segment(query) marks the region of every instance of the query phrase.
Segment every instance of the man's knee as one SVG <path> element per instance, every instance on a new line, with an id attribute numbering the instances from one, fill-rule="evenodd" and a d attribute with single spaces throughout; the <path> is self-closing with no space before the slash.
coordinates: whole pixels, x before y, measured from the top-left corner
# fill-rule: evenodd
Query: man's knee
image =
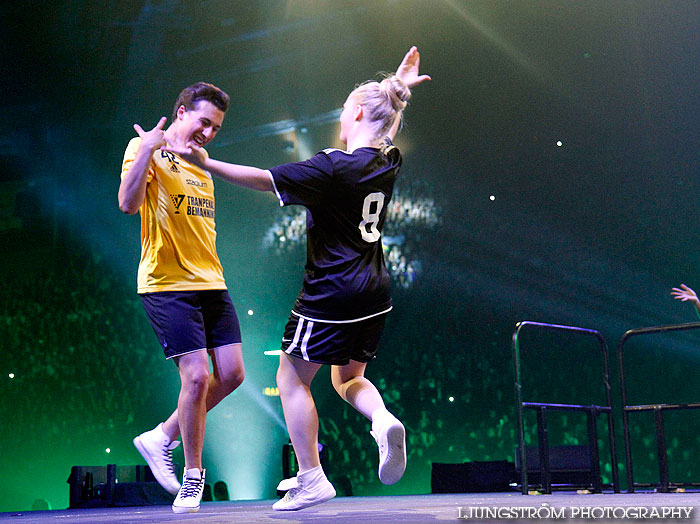
<path id="1" fill-rule="evenodd" d="M 208 361 L 198 361 L 181 359 L 178 366 L 183 387 L 195 391 L 206 391 L 209 380 L 209 372 Z"/>
<path id="2" fill-rule="evenodd" d="M 240 386 L 244 380 L 245 376 L 244 366 L 241 351 L 241 344 L 237 343 L 219 347 L 210 352 L 214 368 L 214 375 L 218 383 L 225 393 L 227 395 Z"/>
<path id="3" fill-rule="evenodd" d="M 208 384 L 209 378 L 209 374 L 208 370 L 198 370 L 196 371 L 192 371 L 186 374 L 182 377 L 183 383 L 187 385 L 189 388 L 197 390 L 206 390 Z"/>
<path id="4" fill-rule="evenodd" d="M 232 392 L 236 389 L 243 383 L 245 376 L 245 372 L 243 368 L 235 370 L 223 378 L 222 383 L 228 394 Z"/>

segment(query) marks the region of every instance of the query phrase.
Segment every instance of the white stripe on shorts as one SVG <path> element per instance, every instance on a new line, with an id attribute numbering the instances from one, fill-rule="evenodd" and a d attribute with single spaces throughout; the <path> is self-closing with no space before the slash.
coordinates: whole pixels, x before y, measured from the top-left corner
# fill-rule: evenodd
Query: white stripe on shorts
<path id="1" fill-rule="evenodd" d="M 313 320 L 308 322 L 305 334 L 303 338 L 301 349 L 302 355 L 305 361 L 309 361 L 309 357 L 307 351 L 307 347 L 312 331 L 314 324 Z"/>
<path id="2" fill-rule="evenodd" d="M 295 333 L 295 334 L 291 343 L 285 351 L 286 353 L 291 354 L 291 353 L 297 346 L 303 326 L 303 319 L 301 319 L 298 323 Z"/>
<path id="3" fill-rule="evenodd" d="M 301 344 L 300 349 L 303 359 L 307 361 L 310 361 L 307 351 L 308 342 L 311 336 L 314 322 L 300 318 L 296 328 L 294 337 L 291 343 L 285 351 L 287 354 L 291 354 L 298 345 L 301 337 Z M 306 328 L 303 337 L 300 335 L 306 322 Z"/>

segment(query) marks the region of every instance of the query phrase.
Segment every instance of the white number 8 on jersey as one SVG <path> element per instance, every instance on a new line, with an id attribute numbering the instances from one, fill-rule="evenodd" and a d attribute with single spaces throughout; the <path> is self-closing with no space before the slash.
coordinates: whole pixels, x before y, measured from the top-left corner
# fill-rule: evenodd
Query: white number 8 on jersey
<path id="1" fill-rule="evenodd" d="M 359 225 L 359 229 L 363 240 L 370 243 L 375 242 L 379 239 L 381 235 L 377 227 L 382 209 L 383 209 L 385 195 L 381 192 L 376 192 L 368 194 L 364 201 L 362 214 L 363 220 Z M 372 212 L 372 204 L 376 202 L 375 210 Z"/>

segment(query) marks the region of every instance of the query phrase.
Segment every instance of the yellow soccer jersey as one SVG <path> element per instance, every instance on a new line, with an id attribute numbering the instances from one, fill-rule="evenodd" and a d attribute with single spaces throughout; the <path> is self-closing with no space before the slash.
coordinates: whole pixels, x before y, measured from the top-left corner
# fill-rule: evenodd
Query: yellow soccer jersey
<path id="1" fill-rule="evenodd" d="M 158 150 L 153 153 L 148 173 L 145 199 L 140 209 L 141 223 L 141 254 L 137 282 L 139 294 L 162 291 L 180 291 L 226 289 L 222 267 L 216 251 L 215 208 L 213 181 L 209 173 L 189 163 L 172 153 Z M 136 137 L 129 142 L 123 160 L 121 177 L 127 172 L 135 158 L 141 139 Z"/>

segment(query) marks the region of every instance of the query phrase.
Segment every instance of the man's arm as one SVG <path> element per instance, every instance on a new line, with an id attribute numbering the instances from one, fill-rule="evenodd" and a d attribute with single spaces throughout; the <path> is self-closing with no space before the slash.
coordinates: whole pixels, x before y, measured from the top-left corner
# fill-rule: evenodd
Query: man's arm
<path id="1" fill-rule="evenodd" d="M 163 127 L 167 119 L 163 116 L 158 123 L 151 131 L 146 132 L 137 124 L 133 125 L 135 130 L 141 138 L 141 142 L 131 166 L 121 179 L 118 195 L 119 209 L 126 214 L 134 214 L 139 210 L 145 198 L 147 176 L 151 159 L 153 152 L 166 144 L 163 135 Z"/>

